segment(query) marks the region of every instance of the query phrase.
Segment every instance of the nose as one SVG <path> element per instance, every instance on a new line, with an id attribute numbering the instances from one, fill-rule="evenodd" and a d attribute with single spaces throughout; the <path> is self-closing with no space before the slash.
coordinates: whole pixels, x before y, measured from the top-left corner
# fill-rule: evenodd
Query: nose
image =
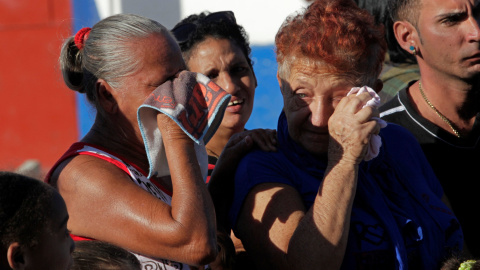
<path id="1" fill-rule="evenodd" d="M 310 107 L 311 113 L 310 120 L 313 126 L 318 127 L 325 127 L 328 125 L 328 121 L 334 110 L 333 106 L 321 98 L 317 97 L 311 102 Z"/>
<path id="2" fill-rule="evenodd" d="M 468 28 L 467 38 L 468 42 L 479 42 L 480 40 L 480 31 L 479 22 L 480 18 L 476 18 L 472 16 L 471 16 L 468 21 L 469 29 Z"/>
<path id="3" fill-rule="evenodd" d="M 235 78 L 228 73 L 228 72 L 224 72 L 220 75 L 220 79 L 217 81 L 220 87 L 221 87 L 228 93 L 232 95 L 236 95 L 234 94 L 239 90 L 239 86 L 237 82 L 236 84 Z"/>

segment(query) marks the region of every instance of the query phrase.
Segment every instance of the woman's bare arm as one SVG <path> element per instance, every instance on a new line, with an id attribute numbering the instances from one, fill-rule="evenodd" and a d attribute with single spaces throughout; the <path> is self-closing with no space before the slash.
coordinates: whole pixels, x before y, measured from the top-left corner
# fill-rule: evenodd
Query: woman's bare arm
<path id="1" fill-rule="evenodd" d="M 342 263 L 348 237 L 351 212 L 356 190 L 358 170 L 358 164 L 363 160 L 370 135 L 379 131 L 379 126 L 374 122 L 369 120 L 375 112 L 371 108 L 359 109 L 369 97 L 363 94 L 358 97 L 348 97 L 341 100 L 329 122 L 330 137 L 327 170 L 314 202 L 310 209 L 304 209 L 303 203 L 299 194 L 292 186 L 274 183 L 262 184 L 253 188 L 247 196 L 236 225 L 238 235 L 247 250 L 262 269 L 316 269 L 320 267 L 327 269 L 339 269 Z"/>
<path id="2" fill-rule="evenodd" d="M 213 260 L 217 254 L 215 219 L 213 204 L 203 181 L 193 147 L 193 142 L 170 120 L 159 116 L 158 121 L 165 145 L 165 149 L 170 168 L 173 191 L 171 207 L 139 187 L 121 170 L 114 165 L 94 157 L 79 155 L 64 163 L 57 171 L 58 180 L 56 185 L 66 202 L 70 218 L 68 226 L 72 233 L 113 243 L 132 251 L 149 256 L 177 261 L 193 265 L 205 264 Z"/>

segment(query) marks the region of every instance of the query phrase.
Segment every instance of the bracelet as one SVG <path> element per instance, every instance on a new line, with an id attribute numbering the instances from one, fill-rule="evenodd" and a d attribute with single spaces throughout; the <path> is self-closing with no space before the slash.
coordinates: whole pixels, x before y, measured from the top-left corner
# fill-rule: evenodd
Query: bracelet
<path id="1" fill-rule="evenodd" d="M 459 268 L 457 269 L 460 270 L 471 270 L 472 266 L 476 263 L 476 260 L 468 260 L 463 262 L 462 262 Z"/>

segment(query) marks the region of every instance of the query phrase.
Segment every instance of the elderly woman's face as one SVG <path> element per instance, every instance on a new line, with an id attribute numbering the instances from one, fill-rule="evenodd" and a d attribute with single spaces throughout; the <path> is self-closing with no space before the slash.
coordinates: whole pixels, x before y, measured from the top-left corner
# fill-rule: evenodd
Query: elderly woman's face
<path id="1" fill-rule="evenodd" d="M 353 83 L 349 82 L 344 78 L 340 78 L 336 76 L 323 74 L 308 65 L 299 63 L 294 63 L 288 78 L 282 79 L 280 81 L 284 103 L 284 110 L 287 119 L 289 135 L 295 141 L 311 153 L 317 156 L 319 156 L 327 153 L 329 140 L 328 121 L 340 100 L 345 97 L 352 87 L 354 87 Z"/>
<path id="2" fill-rule="evenodd" d="M 134 51 L 140 63 L 138 70 L 133 74 L 125 78 L 122 87 L 122 94 L 117 101 L 120 109 L 132 123 L 137 123 L 137 117 L 136 113 L 138 108 L 153 91 L 159 86 L 168 80 L 173 78 L 180 71 L 185 70 L 186 66 L 183 60 L 180 49 L 174 39 L 167 35 L 163 35 L 155 34 L 136 43 Z"/>

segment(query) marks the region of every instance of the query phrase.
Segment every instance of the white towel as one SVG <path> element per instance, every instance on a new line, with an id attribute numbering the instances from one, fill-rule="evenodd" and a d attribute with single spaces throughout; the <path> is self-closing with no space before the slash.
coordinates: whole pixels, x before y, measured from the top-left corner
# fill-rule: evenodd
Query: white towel
<path id="1" fill-rule="evenodd" d="M 166 114 L 179 125 L 182 129 L 195 143 L 195 150 L 204 179 L 206 179 L 208 172 L 208 156 L 206 152 L 205 146 L 214 134 L 221 122 L 226 108 L 230 100 L 231 96 L 203 74 L 185 71 L 182 71 L 177 78 L 168 81 L 155 89 L 152 93 L 138 109 L 137 114 L 137 119 L 144 142 L 149 164 L 149 172 L 148 177 L 170 175 L 168 164 L 161 133 L 157 125 L 157 120 L 156 116 L 158 112 Z"/>
<path id="2" fill-rule="evenodd" d="M 367 86 L 361 87 L 353 87 L 347 95 L 354 94 L 358 95 L 362 93 L 367 92 L 372 96 L 372 99 L 367 102 L 364 106 L 371 106 L 377 109 L 381 104 L 379 95 L 372 89 Z M 380 136 L 374 134 L 371 138 L 369 144 L 366 155 L 363 160 L 368 161 L 378 156 L 382 142 Z M 371 118 L 377 121 L 381 128 L 387 127 L 387 122 L 377 117 L 373 117 Z"/>

